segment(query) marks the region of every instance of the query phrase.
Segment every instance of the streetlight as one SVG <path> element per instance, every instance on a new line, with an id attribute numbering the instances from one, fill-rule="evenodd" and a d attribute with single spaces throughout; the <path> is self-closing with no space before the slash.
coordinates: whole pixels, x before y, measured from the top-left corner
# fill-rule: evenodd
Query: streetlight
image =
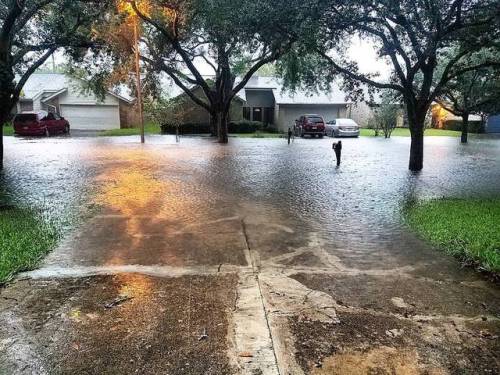
<path id="1" fill-rule="evenodd" d="M 144 117 L 143 112 L 142 87 L 141 78 L 140 63 L 139 40 L 139 18 L 132 6 L 130 0 L 122 0 L 119 4 L 120 10 L 125 11 L 133 19 L 134 27 L 134 46 L 136 79 L 137 102 L 139 107 L 140 127 L 141 143 L 144 144 L 145 140 Z"/>
<path id="2" fill-rule="evenodd" d="M 138 19 L 137 14 L 134 18 L 134 29 L 135 51 L 136 78 L 137 93 L 137 97 L 139 109 L 140 127 L 141 143 L 144 145 L 145 141 L 144 118 L 143 113 L 142 88 L 140 66 L 139 41 L 138 40 L 139 36 L 138 25 Z"/>

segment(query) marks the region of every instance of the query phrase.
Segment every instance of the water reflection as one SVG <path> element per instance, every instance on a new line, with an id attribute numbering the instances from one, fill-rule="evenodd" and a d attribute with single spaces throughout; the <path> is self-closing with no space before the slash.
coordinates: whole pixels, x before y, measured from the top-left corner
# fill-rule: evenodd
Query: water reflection
<path id="1" fill-rule="evenodd" d="M 6 169 L 1 176 L 2 190 L 16 199 L 34 204 L 46 204 L 59 215 L 94 202 L 103 207 L 104 213 L 126 218 L 111 228 L 100 228 L 111 236 L 124 233 L 119 242 L 110 240 L 107 263 L 118 264 L 123 261 L 122 250 L 148 252 L 160 262 L 184 263 L 170 250 L 173 234 L 188 225 L 197 225 L 202 228 L 208 222 L 221 218 L 258 216 L 261 222 L 268 220 L 269 224 L 282 224 L 295 230 L 293 236 L 305 237 L 312 231 L 325 243 L 325 247 L 350 262 L 362 265 L 388 254 L 410 256 L 414 248 L 426 251 L 401 224 L 400 209 L 410 201 L 435 197 L 494 196 L 500 193 L 500 148 L 498 140 L 472 140 L 468 146 L 461 146 L 456 139 L 443 137 L 426 137 L 425 169 L 420 174 L 412 174 L 407 169 L 409 138 L 394 138 L 390 140 L 362 138 L 344 140 L 343 165 L 336 169 L 330 140 L 298 140 L 289 146 L 282 140 L 254 139 L 232 139 L 229 146 L 221 146 L 208 139 L 184 138 L 179 146 L 173 137 L 150 137 L 146 146 L 139 146 L 135 137 L 115 138 L 51 139 L 36 142 L 17 139 L 6 139 Z M 150 246 L 160 241 L 161 247 Z M 204 246 L 202 240 L 194 246 Z"/>

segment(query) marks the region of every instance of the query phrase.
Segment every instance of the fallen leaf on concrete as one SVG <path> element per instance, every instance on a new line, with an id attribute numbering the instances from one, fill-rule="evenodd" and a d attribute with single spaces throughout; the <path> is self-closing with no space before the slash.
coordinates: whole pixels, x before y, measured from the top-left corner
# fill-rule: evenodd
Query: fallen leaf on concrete
<path id="1" fill-rule="evenodd" d="M 401 336 L 404 332 L 404 330 L 402 329 L 390 329 L 392 330 L 388 330 L 385 332 L 386 334 L 387 335 L 394 338 Z"/>
<path id="2" fill-rule="evenodd" d="M 251 352 L 245 351 L 244 352 L 240 352 L 239 355 L 239 357 L 249 357 L 247 358 L 253 357 L 253 354 Z"/>
<path id="3" fill-rule="evenodd" d="M 127 296 L 119 296 L 112 301 L 104 305 L 105 308 L 109 309 L 122 304 L 127 301 L 133 299 L 133 297 Z"/>

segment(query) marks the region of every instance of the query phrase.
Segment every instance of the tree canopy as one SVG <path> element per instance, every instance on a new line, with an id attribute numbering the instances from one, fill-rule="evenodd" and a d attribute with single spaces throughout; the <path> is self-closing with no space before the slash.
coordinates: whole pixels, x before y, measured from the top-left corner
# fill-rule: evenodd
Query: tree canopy
<path id="1" fill-rule="evenodd" d="M 30 76 L 60 47 L 65 47 L 65 52 L 74 57 L 80 56 L 90 48 L 97 45 L 92 27 L 98 19 L 102 18 L 106 13 L 107 2 L 95 0 L 3 0 L 0 4 L 0 125 L 8 120 L 11 110 L 16 104 L 23 87 Z M 0 143 L 0 160 L 3 160 L 3 143 Z"/>
<path id="2" fill-rule="evenodd" d="M 470 58 L 485 49 L 498 50 L 500 30 L 500 2 L 496 0 L 439 0 L 435 1 L 419 0 L 366 0 L 348 1 L 326 0 L 322 2 L 323 11 L 316 32 L 304 40 L 303 50 L 310 53 L 299 58 L 293 56 L 284 62 L 281 71 L 292 86 L 300 81 L 315 84 L 315 77 L 323 77 L 326 83 L 331 82 L 336 75 L 341 75 L 345 80 L 345 86 L 353 93 L 362 93 L 362 83 L 378 89 L 388 89 L 396 91 L 401 95 L 406 106 L 412 139 L 409 168 L 413 170 L 420 170 L 423 166 L 423 137 L 425 116 L 433 100 L 441 93 L 447 82 L 464 74 L 481 68 L 500 64 L 499 60 L 486 60 L 476 63 Z M 392 74 L 389 80 L 382 80 L 374 75 L 361 72 L 356 62 L 350 60 L 347 47 L 354 36 L 371 41 L 377 49 L 379 57 L 386 60 L 392 68 Z M 447 60 L 440 76 L 436 76 L 438 63 Z"/>
<path id="3" fill-rule="evenodd" d="M 170 1 L 162 1 L 156 0 L 144 1 L 125 0 L 127 10 L 140 19 L 142 24 L 140 50 L 144 71 L 154 75 L 164 73 L 191 98 L 194 103 L 203 108 L 210 114 L 212 126 L 217 129 L 220 142 L 227 142 L 227 130 L 228 112 L 232 100 L 254 74 L 265 65 L 275 61 L 290 49 L 295 40 L 295 34 L 290 31 L 305 22 L 304 14 L 311 9 L 301 1 L 269 0 L 250 1 L 240 0 L 230 0 L 210 1 L 206 0 Z M 133 33 L 120 31 L 134 26 L 127 17 L 116 18 L 115 24 L 108 26 L 107 32 L 114 36 L 114 55 L 119 66 L 127 66 L 123 63 L 129 60 L 132 43 L 126 41 L 126 36 Z M 201 98 L 193 93 L 193 87 L 200 87 L 204 94 Z M 209 67 L 209 75 L 204 75 L 201 67 Z"/>
<path id="4" fill-rule="evenodd" d="M 468 119 L 470 114 L 484 114 L 500 112 L 500 66 L 483 66 L 480 68 L 469 71 L 448 81 L 441 91 L 436 100 L 444 108 L 456 116 L 462 117 L 462 135 L 461 139 L 462 143 L 466 143 L 468 136 Z M 484 51 L 473 56 L 471 64 L 480 65 L 482 61 L 491 60 L 495 60 L 500 61 L 500 53 L 496 56 L 492 55 L 489 51 Z"/>

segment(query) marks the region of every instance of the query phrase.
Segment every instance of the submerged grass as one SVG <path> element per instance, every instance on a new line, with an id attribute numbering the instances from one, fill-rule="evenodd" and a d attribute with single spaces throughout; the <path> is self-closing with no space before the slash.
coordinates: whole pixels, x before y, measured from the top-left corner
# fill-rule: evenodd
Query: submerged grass
<path id="1" fill-rule="evenodd" d="M 115 129 L 104 131 L 99 133 L 100 136 L 125 136 L 140 135 L 140 130 L 137 126 L 137 128 L 133 128 Z M 161 129 L 157 124 L 151 123 L 145 123 L 145 134 L 161 134 Z"/>
<path id="2" fill-rule="evenodd" d="M 14 135 L 14 130 L 11 124 L 10 123 L 6 125 L 4 125 L 3 130 L 3 135 L 6 136 L 10 136 Z"/>
<path id="3" fill-rule="evenodd" d="M 460 137 L 461 132 L 457 131 L 437 129 L 431 129 L 426 129 L 424 135 L 427 136 L 441 136 Z M 410 137 L 410 132 L 408 128 L 395 128 L 391 136 Z M 374 136 L 375 134 L 373 129 L 362 128 L 360 134 L 362 136 Z M 379 137 L 384 137 L 383 131 L 379 131 Z"/>
<path id="4" fill-rule="evenodd" d="M 475 264 L 481 269 L 500 275 L 500 199 L 442 199 L 413 204 L 406 211 L 406 221 L 419 235 L 445 251 L 459 258 L 467 264 Z"/>
<path id="5" fill-rule="evenodd" d="M 61 235 L 57 225 L 53 222 L 41 212 L 31 209 L 8 206 L 4 206 L 0 211 L 0 285 L 9 281 L 16 273 L 29 270 L 35 268 L 42 257 L 48 253 L 56 244 Z"/>

